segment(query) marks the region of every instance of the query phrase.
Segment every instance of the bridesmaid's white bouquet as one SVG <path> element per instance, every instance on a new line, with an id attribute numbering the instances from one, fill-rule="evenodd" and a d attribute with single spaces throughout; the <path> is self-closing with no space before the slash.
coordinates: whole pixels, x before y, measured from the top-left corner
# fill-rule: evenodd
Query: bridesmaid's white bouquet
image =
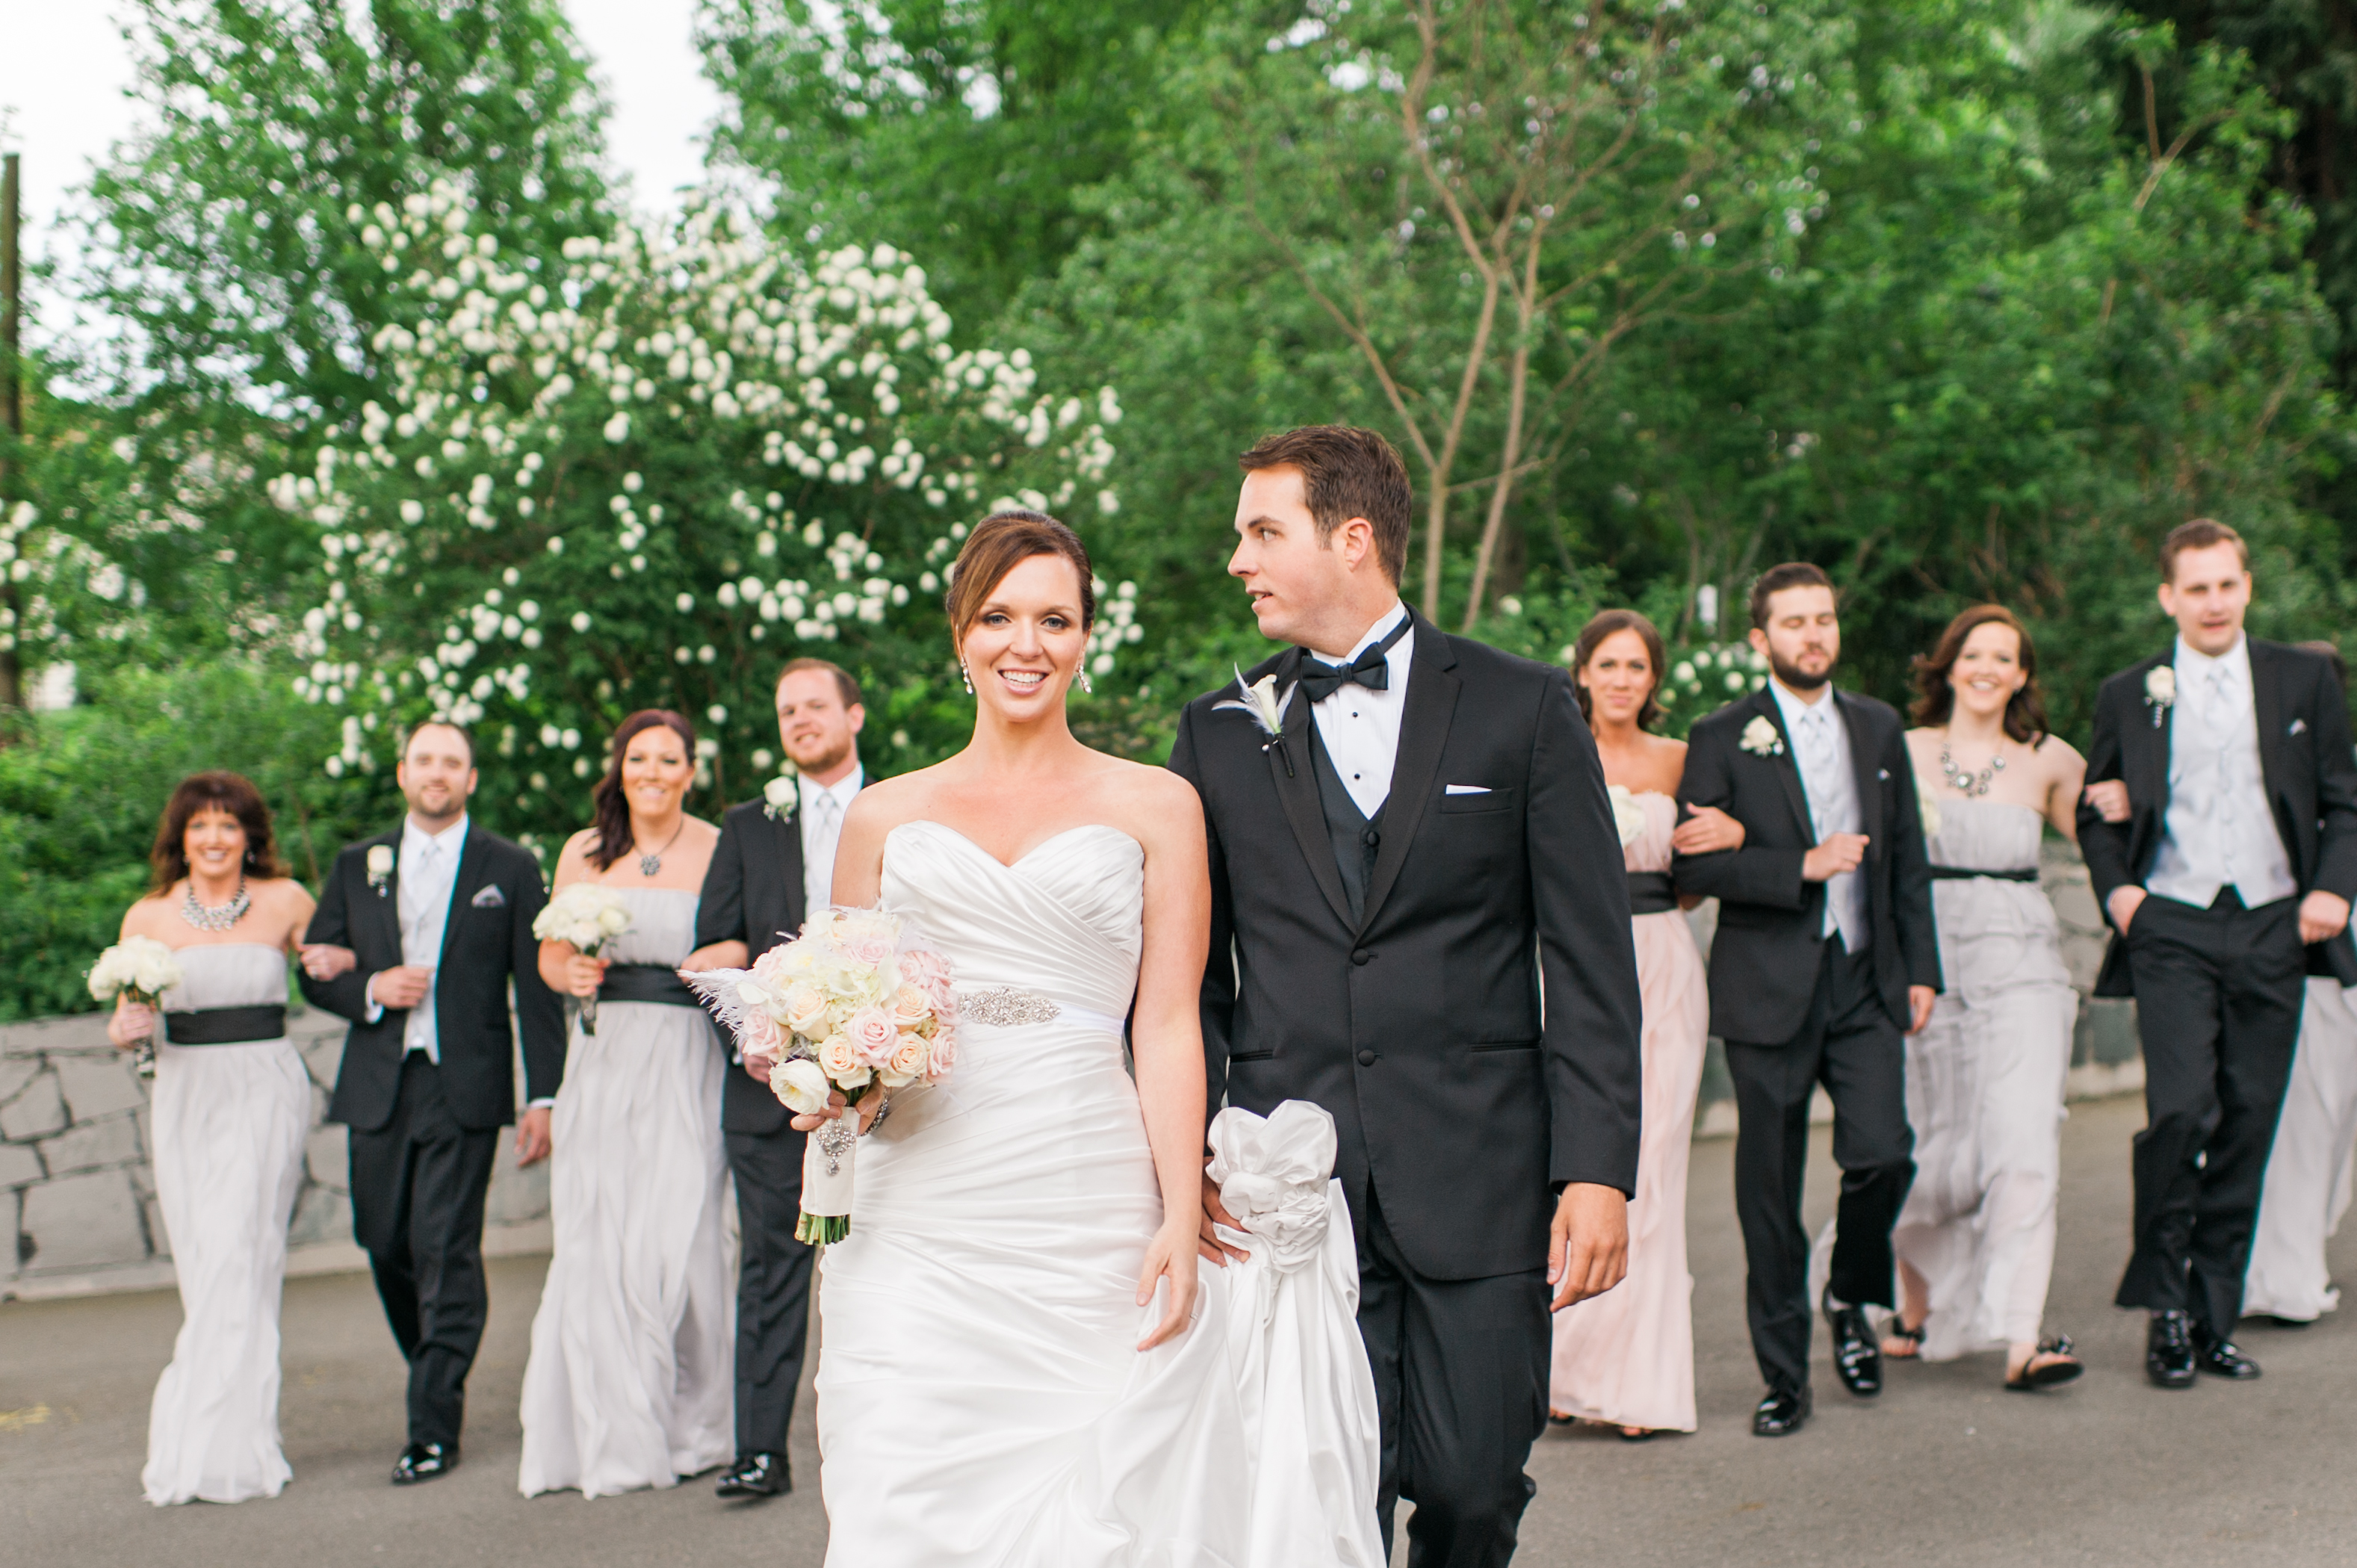
<path id="1" fill-rule="evenodd" d="M 595 957 L 604 943 L 629 931 L 633 921 L 630 907 L 618 890 L 597 883 L 576 882 L 557 891 L 533 919 L 533 934 L 536 940 L 565 941 L 587 957 Z M 596 1034 L 597 998 L 593 995 L 580 1000 L 583 1033 L 590 1036 Z"/>
<path id="2" fill-rule="evenodd" d="M 682 975 L 695 991 L 716 1007 L 749 1066 L 765 1068 L 773 1093 L 797 1115 L 823 1112 L 836 1090 L 854 1107 L 871 1095 L 920 1082 L 940 1082 L 953 1068 L 956 1046 L 956 1005 L 948 962 L 921 944 L 905 920 L 884 911 L 830 909 L 807 921 L 800 936 L 762 954 L 749 970 L 723 970 Z M 856 1119 L 847 1113 L 810 1139 L 806 1150 L 799 1238 L 806 1242 L 834 1241 L 848 1234 Z"/>
<path id="3" fill-rule="evenodd" d="M 87 975 L 93 999 L 111 1005 L 126 994 L 135 1004 L 156 1008 L 164 993 L 183 982 L 183 972 L 173 950 L 162 941 L 144 936 L 132 936 L 104 950 Z M 136 1055 L 137 1069 L 141 1077 L 153 1077 L 155 1058 L 152 1036 L 140 1044 Z"/>

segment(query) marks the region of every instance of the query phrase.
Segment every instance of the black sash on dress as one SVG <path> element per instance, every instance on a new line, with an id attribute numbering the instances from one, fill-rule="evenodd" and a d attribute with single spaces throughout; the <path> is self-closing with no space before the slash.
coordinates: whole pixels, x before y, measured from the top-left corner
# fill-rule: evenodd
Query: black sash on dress
<path id="1" fill-rule="evenodd" d="M 1631 916 L 1668 912 L 1677 908 L 1677 899 L 1671 875 L 1665 872 L 1629 872 L 1625 874 Z"/>
<path id="2" fill-rule="evenodd" d="M 702 1004 L 672 967 L 655 964 L 610 964 L 598 989 L 598 1002 L 625 1002 L 673 1005 L 702 1010 Z"/>
<path id="3" fill-rule="evenodd" d="M 1932 880 L 1994 879 L 2033 884 L 2040 880 L 2040 871 L 2034 867 L 2001 869 L 1979 869 L 1934 865 L 1929 868 Z"/>
<path id="4" fill-rule="evenodd" d="M 178 1046 L 210 1046 L 273 1040 L 285 1037 L 286 1008 L 284 1004 L 255 1004 L 166 1013 L 164 1016 L 167 1042 Z"/>

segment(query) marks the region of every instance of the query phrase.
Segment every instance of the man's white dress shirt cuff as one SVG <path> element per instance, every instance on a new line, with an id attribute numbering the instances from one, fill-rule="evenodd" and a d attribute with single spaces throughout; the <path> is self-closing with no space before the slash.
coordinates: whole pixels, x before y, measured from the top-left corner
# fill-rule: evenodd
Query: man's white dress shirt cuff
<path id="1" fill-rule="evenodd" d="M 554 1097 L 544 1097 L 532 1100 L 528 1102 L 528 1108 L 533 1110 L 553 1108 L 554 1101 Z"/>
<path id="2" fill-rule="evenodd" d="M 373 985 L 376 975 L 371 974 L 364 983 L 364 994 L 366 1002 L 363 1022 L 373 1026 L 382 1018 L 385 1009 L 373 996 Z"/>

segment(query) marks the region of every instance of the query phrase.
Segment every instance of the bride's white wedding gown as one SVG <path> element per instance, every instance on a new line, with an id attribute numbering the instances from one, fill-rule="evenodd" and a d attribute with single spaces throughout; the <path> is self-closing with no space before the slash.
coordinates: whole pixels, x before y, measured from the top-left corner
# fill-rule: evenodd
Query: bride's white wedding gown
<path id="1" fill-rule="evenodd" d="M 891 1117 L 858 1146 L 852 1234 L 823 1256 L 817 1421 L 834 1567 L 1270 1568 L 1382 1563 L 1374 1517 L 1376 1421 L 1373 1390 L 1353 1321 L 1356 1278 L 1347 1212 L 1330 1181 L 1331 1122 L 1308 1106 L 1284 1108 L 1265 1123 L 1231 1111 L 1222 1152 L 1261 1176 L 1257 1195 L 1273 1211 L 1249 1265 L 1205 1267 L 1192 1326 L 1152 1352 L 1135 1348 L 1163 1311 L 1135 1305 L 1136 1278 L 1163 1209 L 1137 1095 L 1121 1048 L 1142 945 L 1143 850 L 1120 830 L 1095 824 L 1057 834 L 1008 867 L 944 825 L 920 821 L 892 830 L 884 856 L 881 899 L 948 959 L 966 1010 L 953 1073 L 942 1086 L 896 1096 Z"/>

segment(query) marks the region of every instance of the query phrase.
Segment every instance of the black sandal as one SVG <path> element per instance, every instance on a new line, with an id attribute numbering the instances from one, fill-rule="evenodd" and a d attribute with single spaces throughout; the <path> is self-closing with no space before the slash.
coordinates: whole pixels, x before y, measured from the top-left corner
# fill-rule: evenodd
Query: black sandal
<path id="1" fill-rule="evenodd" d="M 1920 1359 L 1928 1322 L 1928 1314 L 1926 1319 L 1911 1328 L 1905 1326 L 1901 1318 L 1894 1316 L 1884 1331 L 1884 1337 L 1908 1341 L 1911 1349 L 1904 1356 L 1893 1356 L 1893 1359 Z"/>
<path id="2" fill-rule="evenodd" d="M 2006 1379 L 2003 1387 L 2015 1391 L 2037 1391 L 2073 1381 L 2084 1373 L 2085 1366 L 2073 1356 L 2074 1346 L 2069 1336 L 2057 1334 L 2040 1341 L 2021 1373 Z M 2035 1365 L 2040 1356 L 2061 1356 L 2064 1360 L 2041 1367 Z"/>

